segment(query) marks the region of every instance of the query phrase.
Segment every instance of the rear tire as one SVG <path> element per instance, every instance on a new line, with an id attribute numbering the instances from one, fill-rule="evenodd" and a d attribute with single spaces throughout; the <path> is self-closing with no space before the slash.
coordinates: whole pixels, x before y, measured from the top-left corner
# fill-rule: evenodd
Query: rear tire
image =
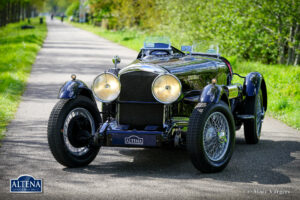
<path id="1" fill-rule="evenodd" d="M 261 89 L 260 89 L 257 95 L 250 97 L 246 97 L 245 104 L 245 113 L 249 115 L 253 115 L 255 119 L 251 119 L 244 122 L 244 132 L 245 140 L 247 144 L 256 144 L 259 142 L 261 134 L 261 130 L 263 117 L 264 108 L 263 107 L 263 97 Z"/>
<path id="2" fill-rule="evenodd" d="M 194 110 L 191 115 L 189 122 L 187 137 L 187 148 L 192 162 L 195 167 L 202 172 L 207 173 L 219 172 L 224 169 L 227 165 L 232 155 L 234 149 L 235 141 L 235 129 L 233 117 L 231 113 L 227 104 L 221 101 L 220 103 L 214 104 L 199 103 Z"/>
<path id="3" fill-rule="evenodd" d="M 96 131 L 96 129 L 101 121 L 101 118 L 96 104 L 92 100 L 87 97 L 83 96 L 79 96 L 75 99 L 60 99 L 54 107 L 50 115 L 48 123 L 48 143 L 51 151 L 55 159 L 61 164 L 67 167 L 78 167 L 85 166 L 92 162 L 97 155 L 99 151 L 100 147 L 98 147 L 91 145 L 87 141 L 83 140 L 92 136 Z"/>

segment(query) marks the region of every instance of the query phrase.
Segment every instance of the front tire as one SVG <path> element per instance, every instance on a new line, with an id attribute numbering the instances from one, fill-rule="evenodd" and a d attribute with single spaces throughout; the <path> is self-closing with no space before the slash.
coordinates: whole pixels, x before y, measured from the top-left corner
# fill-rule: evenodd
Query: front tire
<path id="1" fill-rule="evenodd" d="M 100 147 L 95 147 L 89 143 L 90 139 L 96 131 L 97 127 L 101 121 L 101 118 L 96 104 L 90 98 L 83 96 L 79 96 L 74 99 L 61 99 L 54 107 L 50 115 L 48 123 L 48 143 L 51 151 L 55 159 L 61 164 L 67 167 L 78 167 L 85 166 L 92 162 L 99 152 Z"/>
<path id="2" fill-rule="evenodd" d="M 220 103 L 214 104 L 199 103 L 194 110 L 190 118 L 187 136 L 187 148 L 192 162 L 195 167 L 202 172 L 207 173 L 219 172 L 224 169 L 227 165 L 232 155 L 234 149 L 235 141 L 235 130 L 233 117 L 231 113 L 227 104 L 221 101 Z"/>

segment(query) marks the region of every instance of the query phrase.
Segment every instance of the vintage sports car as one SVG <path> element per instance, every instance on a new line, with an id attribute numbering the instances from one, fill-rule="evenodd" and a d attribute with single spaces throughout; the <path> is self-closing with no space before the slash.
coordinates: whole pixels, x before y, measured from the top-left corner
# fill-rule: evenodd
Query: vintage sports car
<path id="1" fill-rule="evenodd" d="M 114 67 L 98 75 L 94 80 L 91 89 L 74 75 L 60 89 L 57 103 L 51 113 L 48 124 L 48 141 L 52 154 L 59 163 L 68 167 L 78 167 L 87 165 L 94 160 L 101 146 L 136 147 L 154 147 L 169 146 L 186 147 L 193 165 L 199 170 L 207 173 L 221 171 L 226 167 L 232 155 L 235 144 L 235 132 L 244 124 L 244 134 L 246 142 L 250 144 L 258 143 L 261 133 L 262 124 L 267 107 L 267 93 L 265 80 L 259 72 L 251 72 L 245 77 L 235 74 L 228 60 L 223 57 L 214 49 L 209 49 L 208 53 L 197 53 L 193 51 L 192 46 L 182 46 L 181 51 L 172 46 L 166 39 L 162 41 L 154 38 L 147 40 L 138 55 L 136 60 L 123 69 L 118 69 L 117 64 L 121 62 L 119 57 L 113 57 Z M 231 83 L 234 74 L 244 79 L 243 85 Z M 102 102 L 99 112 L 96 101 Z"/>

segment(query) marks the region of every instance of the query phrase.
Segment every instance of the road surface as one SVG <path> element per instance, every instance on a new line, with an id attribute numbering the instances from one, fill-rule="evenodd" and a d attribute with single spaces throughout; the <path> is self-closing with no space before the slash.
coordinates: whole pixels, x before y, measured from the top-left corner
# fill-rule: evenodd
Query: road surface
<path id="1" fill-rule="evenodd" d="M 137 52 L 108 41 L 88 32 L 70 26 L 58 21 L 48 22 L 49 32 L 44 44 L 38 55 L 21 102 L 15 118 L 8 127 L 0 152 L 0 199 L 186 199 L 293 199 L 300 199 L 300 133 L 278 121 L 267 117 L 264 122 L 262 132 L 261 142 L 256 145 L 249 145 L 245 144 L 242 131 L 237 132 L 236 148 L 230 163 L 223 172 L 214 174 L 204 174 L 197 171 L 191 164 L 185 151 L 181 150 L 129 148 L 114 148 L 104 147 L 94 161 L 87 167 L 72 169 L 66 168 L 57 163 L 50 152 L 47 142 L 47 121 L 52 108 L 57 101 L 56 97 L 60 87 L 65 81 L 70 79 L 70 74 L 76 73 L 78 79 L 85 81 L 90 85 L 95 75 L 113 66 L 111 60 L 115 54 L 122 58 L 121 66 L 128 64 L 137 56 Z M 13 194 L 9 192 L 9 179 L 14 179 L 23 174 L 29 174 L 37 178 L 43 179 L 43 194 Z"/>

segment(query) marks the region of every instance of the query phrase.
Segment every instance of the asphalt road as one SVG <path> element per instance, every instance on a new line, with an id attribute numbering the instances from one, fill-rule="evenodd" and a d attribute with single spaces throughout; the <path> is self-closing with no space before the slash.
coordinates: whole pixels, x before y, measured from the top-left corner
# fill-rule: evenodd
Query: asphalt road
<path id="1" fill-rule="evenodd" d="M 113 148 L 103 147 L 96 158 L 89 166 L 75 169 L 69 169 L 62 166 L 55 161 L 48 147 L 46 135 L 47 121 L 52 108 L 57 101 L 56 97 L 60 87 L 65 81 L 70 79 L 70 73 L 76 73 L 78 78 L 86 82 L 90 85 L 95 75 L 112 66 L 111 58 L 115 55 L 119 55 L 122 60 L 121 67 L 131 62 L 138 53 L 103 39 L 90 33 L 56 21 L 48 24 L 49 33 L 33 67 L 31 75 L 28 81 L 27 89 L 23 96 L 15 118 L 8 127 L 0 152 L 0 199 L 255 199 L 300 199 L 300 133 L 278 121 L 267 117 L 263 125 L 261 142 L 256 145 L 249 145 L 245 144 L 242 131 L 237 132 L 236 148 L 230 163 L 224 171 L 216 174 L 203 174 L 194 169 L 185 151 L 181 150 L 129 148 Z M 20 174 L 29 174 L 35 177 L 43 179 L 43 194 L 13 194 L 9 192 L 9 180 L 17 178 Z"/>

